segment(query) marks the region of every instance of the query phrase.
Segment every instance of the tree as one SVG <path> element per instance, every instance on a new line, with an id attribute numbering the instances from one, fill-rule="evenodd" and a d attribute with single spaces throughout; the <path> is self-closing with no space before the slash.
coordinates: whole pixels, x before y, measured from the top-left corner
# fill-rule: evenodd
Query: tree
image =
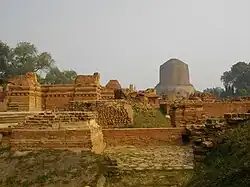
<path id="1" fill-rule="evenodd" d="M 239 62 L 235 64 L 234 64 L 229 71 L 224 72 L 222 76 L 221 75 L 221 80 L 224 86 L 225 90 L 226 91 L 222 94 L 225 96 L 240 96 L 244 95 L 244 96 L 249 93 L 250 93 L 250 64 L 248 63 L 243 62 Z"/>
<path id="2" fill-rule="evenodd" d="M 53 68 L 46 74 L 45 78 L 41 79 L 41 83 L 48 84 L 69 84 L 73 83 L 73 82 L 77 75 L 77 73 L 73 70 L 60 71 L 56 66 L 55 68 Z"/>
<path id="3" fill-rule="evenodd" d="M 37 49 L 33 44 L 26 42 L 22 42 L 18 43 L 16 47 L 12 48 L 8 47 L 8 45 L 0 41 L 0 75 L 3 79 L 5 81 L 10 77 L 24 74 L 28 72 L 36 72 L 34 73 L 48 72 L 54 65 L 54 61 L 49 53 L 45 52 L 39 53 Z"/>
<path id="4" fill-rule="evenodd" d="M 208 88 L 202 91 L 205 93 L 210 93 L 215 95 L 217 99 L 221 98 L 222 94 L 224 91 L 224 89 L 220 87 L 217 87 L 213 88 Z"/>
<path id="5" fill-rule="evenodd" d="M 194 173 L 191 179 L 185 187 L 212 187 L 216 186 L 221 187 L 245 187 L 250 186 L 250 143 L 249 139 L 250 129 L 250 125 L 249 121 L 248 121 L 225 129 L 225 133 L 222 134 L 215 139 L 216 145 L 207 155 L 206 159 L 195 168 Z"/>
<path id="6" fill-rule="evenodd" d="M 66 77 L 65 84 L 67 84 L 72 83 L 75 79 L 77 77 L 77 73 L 73 70 L 66 70 L 64 71 L 63 72 L 65 79 Z"/>
<path id="7" fill-rule="evenodd" d="M 8 45 L 0 41 L 0 78 L 3 78 L 6 74 L 6 70 L 7 70 L 10 59 L 10 49 Z"/>

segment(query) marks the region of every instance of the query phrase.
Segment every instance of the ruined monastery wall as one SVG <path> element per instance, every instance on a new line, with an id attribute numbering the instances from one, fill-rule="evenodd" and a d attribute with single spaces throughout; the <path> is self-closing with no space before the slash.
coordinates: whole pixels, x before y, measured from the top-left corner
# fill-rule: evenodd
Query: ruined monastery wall
<path id="1" fill-rule="evenodd" d="M 250 109 L 250 101 L 228 101 L 206 102 L 195 100 L 186 100 L 172 105 L 169 112 L 171 117 L 171 124 L 176 127 L 194 124 L 204 124 L 207 118 L 212 117 L 223 117 L 225 113 L 247 113 Z"/>
<path id="2" fill-rule="evenodd" d="M 13 150 L 37 149 L 50 148 L 65 149 L 76 148 L 80 148 L 84 150 L 91 150 L 92 146 L 91 141 L 91 135 L 89 129 L 80 130 L 66 129 L 51 130 L 45 129 L 47 130 L 33 129 L 16 129 L 12 131 L 12 133 L 10 141 L 10 145 Z"/>
<path id="3" fill-rule="evenodd" d="M 107 147 L 126 146 L 146 147 L 151 146 L 155 146 L 174 145 L 182 145 L 181 134 L 183 132 L 183 128 L 128 128 L 122 129 L 103 129 L 103 134 L 105 142 Z"/>
<path id="4" fill-rule="evenodd" d="M 74 85 L 70 84 L 67 84 L 63 85 L 42 85 L 42 109 L 45 110 L 50 110 L 55 108 L 59 109 L 63 109 L 73 98 L 74 89 Z"/>
<path id="5" fill-rule="evenodd" d="M 8 111 L 33 111 L 50 110 L 54 109 L 63 110 L 68 106 L 70 102 L 75 101 L 86 101 L 109 100 L 115 98 L 114 89 L 111 88 L 101 87 L 100 82 L 100 74 L 96 73 L 92 75 L 81 75 L 77 76 L 73 84 L 54 84 L 56 85 L 49 84 L 41 85 L 37 82 L 35 74 L 31 73 L 27 73 L 26 75 L 22 75 L 11 78 L 8 82 L 6 93 L 7 93 L 6 97 L 7 101 L 6 106 Z M 0 100 L 2 100 L 3 93 L 0 89 Z"/>
<path id="6" fill-rule="evenodd" d="M 226 113 L 246 113 L 249 109 L 250 111 L 250 101 L 237 101 L 239 102 L 233 101 L 235 102 L 221 102 L 205 103 L 203 104 L 203 108 L 207 115 L 208 116 L 217 117 L 222 116 Z"/>

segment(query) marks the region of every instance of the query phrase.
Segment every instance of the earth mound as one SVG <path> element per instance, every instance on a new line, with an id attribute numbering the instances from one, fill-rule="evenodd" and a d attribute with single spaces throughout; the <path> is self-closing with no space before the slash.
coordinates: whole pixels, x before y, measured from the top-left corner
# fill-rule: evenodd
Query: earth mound
<path id="1" fill-rule="evenodd" d="M 21 152 L 12 152 L 3 148 L 0 152 L 0 187 L 42 187 L 40 186 L 48 187 L 54 187 L 58 186 L 65 187 L 71 187 L 95 186 L 100 178 L 104 172 L 104 166 L 105 160 L 102 156 L 89 152 L 74 152 L 62 150 L 42 150 L 30 152 L 31 151 Z"/>

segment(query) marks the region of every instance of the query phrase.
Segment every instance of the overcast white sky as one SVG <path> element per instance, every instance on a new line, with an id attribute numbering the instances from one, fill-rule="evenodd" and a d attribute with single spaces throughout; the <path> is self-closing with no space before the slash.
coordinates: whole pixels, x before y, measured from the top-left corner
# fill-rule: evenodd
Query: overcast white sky
<path id="1" fill-rule="evenodd" d="M 0 40 L 8 43 L 13 46 L 20 41 L 28 41 L 34 43 L 40 51 L 46 51 L 51 53 L 57 64 L 62 69 L 74 69 L 80 74 L 92 74 L 96 71 L 101 72 L 101 81 L 103 85 L 110 79 L 118 79 L 124 88 L 131 83 L 135 83 L 136 87 L 141 89 L 154 86 L 158 83 L 159 75 L 159 66 L 170 58 L 178 58 L 189 64 L 190 73 L 192 82 L 197 89 L 221 85 L 220 80 L 221 74 L 237 61 L 250 62 L 250 0 L 0 0 Z"/>

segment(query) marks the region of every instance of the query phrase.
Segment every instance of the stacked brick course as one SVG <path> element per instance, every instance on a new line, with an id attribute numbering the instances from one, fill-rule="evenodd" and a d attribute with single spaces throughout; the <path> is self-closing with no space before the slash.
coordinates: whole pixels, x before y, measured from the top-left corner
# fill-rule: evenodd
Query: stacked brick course
<path id="1" fill-rule="evenodd" d="M 7 106 L 9 111 L 30 111 L 41 110 L 41 89 L 40 85 L 37 81 L 36 76 L 34 73 L 28 73 L 26 74 L 11 78 L 8 82 L 6 90 L 7 96 Z"/>
<path id="2" fill-rule="evenodd" d="M 79 111 L 96 111 L 98 115 L 97 121 L 99 125 L 103 128 L 117 128 L 122 127 L 127 124 L 133 123 L 133 113 L 132 106 L 127 102 L 123 100 L 109 100 L 107 101 L 103 100 L 99 100 L 101 101 L 83 102 L 72 102 L 68 109 L 72 111 L 72 110 Z"/>
<path id="3" fill-rule="evenodd" d="M 82 112 L 74 111 L 70 111 L 68 112 L 41 112 L 35 115 L 31 116 L 27 116 L 24 122 L 16 126 L 16 128 L 35 129 L 33 128 L 42 129 L 46 129 L 50 128 L 55 129 L 63 128 L 66 125 L 70 126 L 71 123 L 74 128 L 76 123 L 77 125 L 77 122 L 82 122 L 87 121 L 91 119 L 95 119 L 96 117 L 96 113 L 92 112 Z M 84 123 L 80 123 L 80 125 L 82 124 L 84 128 Z"/>
<path id="4" fill-rule="evenodd" d="M 101 89 L 101 99 L 104 100 L 111 100 L 115 99 L 115 90 L 113 88 L 109 88 L 103 87 Z"/>
<path id="5" fill-rule="evenodd" d="M 180 145 L 182 144 L 181 135 L 183 132 L 183 128 L 132 128 L 130 129 L 103 129 L 103 135 L 107 145 L 107 147 L 131 146 L 140 147 L 156 146 L 173 145 Z"/>
<path id="6" fill-rule="evenodd" d="M 100 81 L 100 73 L 95 73 L 92 75 L 80 75 L 76 77 L 74 84 L 68 84 L 62 85 L 58 84 L 54 85 L 41 85 L 37 82 L 35 74 L 31 73 L 27 73 L 26 75 L 22 75 L 11 78 L 8 82 L 6 93 L 8 102 L 7 105 L 9 111 L 19 111 L 48 110 L 57 109 L 62 110 L 72 101 L 93 101 L 103 99 L 114 99 L 114 89 L 103 89 L 103 93 L 101 90 Z"/>
<path id="7" fill-rule="evenodd" d="M 12 149 L 15 150 L 46 149 L 44 148 L 51 149 L 65 149 L 78 148 L 82 150 L 91 150 L 92 146 L 91 139 L 91 135 L 89 129 L 81 130 L 69 130 L 65 129 L 51 130 L 46 129 L 46 130 L 37 129 L 29 130 L 28 129 L 24 130 L 18 129 L 16 129 L 12 131 L 12 132 L 10 143 Z"/>
<path id="8" fill-rule="evenodd" d="M 42 85 L 41 89 L 42 97 L 42 108 L 43 110 L 60 109 L 64 109 L 67 104 L 72 100 L 73 100 L 74 86 L 75 85 L 69 84 L 62 85 L 58 84 L 60 85 Z"/>
<path id="9" fill-rule="evenodd" d="M 206 118 L 206 114 L 203 108 L 203 102 L 198 100 L 184 100 L 177 103 L 172 104 L 170 111 L 171 121 L 172 126 L 176 127 L 185 126 L 189 124 L 201 124 L 205 122 Z"/>
<path id="10" fill-rule="evenodd" d="M 13 150 L 17 150 L 50 149 L 50 148 L 57 149 L 72 149 L 89 150 L 93 151 L 97 153 L 101 153 L 105 147 L 104 144 L 102 132 L 100 126 L 97 124 L 95 119 L 96 117 L 95 113 L 91 112 L 61 112 L 49 113 L 45 112 L 32 116 L 28 116 L 26 120 L 22 123 L 16 126 L 12 129 L 7 129 L 3 132 L 0 132 L 0 134 L 4 134 L 5 142 L 9 144 Z M 11 132 L 8 134 L 5 132 Z"/>

